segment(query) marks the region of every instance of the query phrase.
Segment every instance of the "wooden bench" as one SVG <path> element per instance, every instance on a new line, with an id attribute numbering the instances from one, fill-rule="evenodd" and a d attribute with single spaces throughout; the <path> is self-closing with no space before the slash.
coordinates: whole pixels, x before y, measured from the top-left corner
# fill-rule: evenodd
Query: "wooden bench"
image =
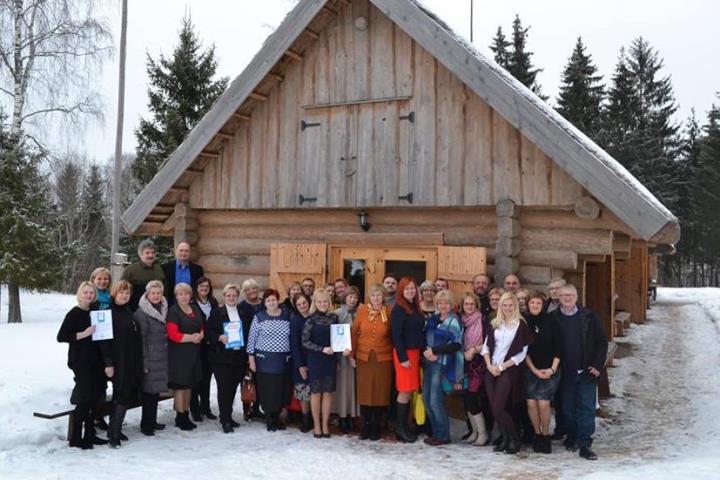
<path id="1" fill-rule="evenodd" d="M 607 371 L 608 367 L 612 366 L 613 360 L 618 348 L 616 343 L 611 341 L 608 345 L 608 350 L 606 359 L 605 364 L 601 373 L 598 385 L 598 394 L 600 398 L 608 398 L 610 395 L 609 381 L 609 377 Z"/>
<path id="2" fill-rule="evenodd" d="M 33 417 L 49 420 L 60 418 L 68 415 L 68 422 L 67 437 L 68 441 L 72 437 L 73 429 L 74 407 L 69 409 L 53 413 L 33 412 Z M 101 403 L 96 413 L 96 417 L 110 415 L 113 405 L 111 397 L 107 397 L 105 401 Z M 167 400 L 173 398 L 169 392 L 165 392 L 160 395 L 160 401 Z M 129 410 L 142 406 L 139 399 L 127 408 Z"/>
<path id="3" fill-rule="evenodd" d="M 615 326 L 615 336 L 623 336 L 625 330 L 629 328 L 631 323 L 631 316 L 630 312 L 622 311 L 616 311 L 614 316 Z"/>

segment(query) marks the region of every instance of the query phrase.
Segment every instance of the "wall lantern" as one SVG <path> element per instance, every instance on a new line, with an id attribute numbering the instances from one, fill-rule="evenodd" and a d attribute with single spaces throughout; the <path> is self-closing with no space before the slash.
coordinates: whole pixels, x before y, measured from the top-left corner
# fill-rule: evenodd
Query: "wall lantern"
<path id="1" fill-rule="evenodd" d="M 369 230 L 371 226 L 368 220 L 369 215 L 367 211 L 363 209 L 357 214 L 358 219 L 358 223 L 362 230 L 366 232 Z"/>

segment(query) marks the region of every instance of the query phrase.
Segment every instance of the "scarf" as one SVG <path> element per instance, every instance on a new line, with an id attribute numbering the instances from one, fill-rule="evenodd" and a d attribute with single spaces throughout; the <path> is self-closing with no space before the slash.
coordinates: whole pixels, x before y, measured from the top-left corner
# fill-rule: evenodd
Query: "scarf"
<path id="1" fill-rule="evenodd" d="M 388 321 L 387 317 L 385 313 L 385 309 L 382 307 L 379 309 L 374 309 L 371 304 L 368 304 L 369 316 L 369 322 L 375 322 L 379 317 L 384 324 Z"/>
<path id="2" fill-rule="evenodd" d="M 462 321 L 465 327 L 464 344 L 464 348 L 467 349 L 474 347 L 482 343 L 483 337 L 482 315 L 479 310 L 467 316 L 462 315 Z"/>
<path id="3" fill-rule="evenodd" d="M 426 326 L 426 337 L 427 345 L 431 347 L 440 346 L 452 343 L 462 342 L 463 332 L 460 321 L 454 313 L 451 313 L 446 320 L 442 321 L 439 314 L 434 315 L 428 322 Z M 453 353 L 441 354 L 438 361 L 444 368 L 444 373 L 450 382 L 456 382 L 463 378 L 464 374 L 464 355 L 461 349 Z"/>
<path id="4" fill-rule="evenodd" d="M 143 294 L 139 301 L 138 308 L 145 314 L 152 318 L 156 319 L 162 323 L 166 323 L 166 318 L 168 311 L 168 304 L 166 299 L 162 297 L 161 303 L 156 305 L 151 303 L 147 298 L 147 294 Z"/>
<path id="5" fill-rule="evenodd" d="M 96 289 L 97 297 L 97 302 L 99 305 L 99 309 L 103 310 L 109 308 L 111 301 L 110 293 L 108 289 L 99 290 L 101 289 Z"/>

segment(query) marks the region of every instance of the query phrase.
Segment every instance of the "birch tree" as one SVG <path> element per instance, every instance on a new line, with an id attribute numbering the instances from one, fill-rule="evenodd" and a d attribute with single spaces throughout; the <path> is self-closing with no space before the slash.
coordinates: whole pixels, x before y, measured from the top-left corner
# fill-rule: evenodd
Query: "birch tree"
<path id="1" fill-rule="evenodd" d="M 76 124 L 89 115 L 99 117 L 103 114 L 100 97 L 93 85 L 103 63 L 111 52 L 111 35 L 107 25 L 96 17 L 98 2 L 91 0 L 0 0 L 0 106 L 5 105 L 10 115 L 10 138 L 16 138 L 17 148 L 23 148 L 29 141 L 42 148 L 47 140 L 50 121 L 57 125 Z M 19 291 L 22 279 L 8 280 L 9 305 L 8 322 L 21 322 Z M 6 158 L 24 158 L 7 152 Z"/>

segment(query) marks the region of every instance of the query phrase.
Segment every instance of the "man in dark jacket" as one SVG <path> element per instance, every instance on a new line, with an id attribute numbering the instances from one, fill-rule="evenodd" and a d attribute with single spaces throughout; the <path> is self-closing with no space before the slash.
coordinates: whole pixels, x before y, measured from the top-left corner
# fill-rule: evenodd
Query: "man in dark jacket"
<path id="1" fill-rule="evenodd" d="M 145 292 L 145 287 L 150 281 L 154 280 L 165 281 L 164 274 L 160 264 L 156 260 L 156 248 L 154 242 L 149 239 L 143 239 L 138 246 L 138 253 L 139 261 L 126 266 L 121 275 L 120 280 L 127 280 L 132 286 L 132 293 L 129 306 L 133 313 L 138 309 L 139 300 Z"/>
<path id="2" fill-rule="evenodd" d="M 195 291 L 197 279 L 205 275 L 203 267 L 190 261 L 191 253 L 191 248 L 188 242 L 180 242 L 175 248 L 175 260 L 164 263 L 162 267 L 165 279 L 165 292 L 169 305 L 175 304 L 174 291 L 175 286 L 180 283 L 185 283 L 191 286 L 194 292 Z"/>
<path id="3" fill-rule="evenodd" d="M 593 312 L 577 305 L 578 296 L 576 288 L 568 283 L 559 290 L 560 309 L 555 310 L 561 334 L 561 345 L 563 362 L 561 386 L 563 427 L 568 435 L 564 443 L 569 452 L 579 448 L 579 456 L 589 460 L 597 460 L 597 455 L 590 449 L 595 428 L 595 415 L 597 383 L 606 360 L 608 345 L 608 340 L 602 324 Z"/>

